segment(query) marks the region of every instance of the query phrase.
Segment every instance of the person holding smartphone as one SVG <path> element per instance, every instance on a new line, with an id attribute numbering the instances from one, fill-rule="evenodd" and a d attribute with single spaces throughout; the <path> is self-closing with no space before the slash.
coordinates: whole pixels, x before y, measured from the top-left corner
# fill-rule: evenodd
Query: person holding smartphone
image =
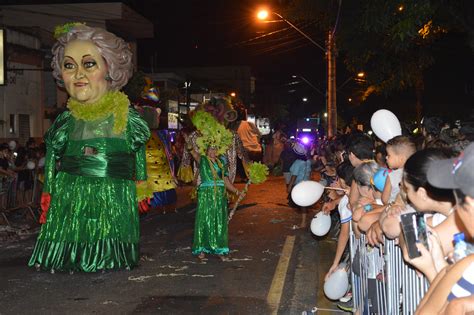
<path id="1" fill-rule="evenodd" d="M 416 314 L 466 314 L 474 311 L 474 254 L 470 254 L 466 253 L 466 257 L 447 267 L 436 276 L 418 308 Z M 471 239 L 474 237 L 474 143 L 472 143 L 456 158 L 437 161 L 432 162 L 428 170 L 428 182 L 435 187 L 446 189 L 452 189 L 455 195 L 457 208 L 455 213 L 458 220 L 466 229 L 467 237 Z"/>

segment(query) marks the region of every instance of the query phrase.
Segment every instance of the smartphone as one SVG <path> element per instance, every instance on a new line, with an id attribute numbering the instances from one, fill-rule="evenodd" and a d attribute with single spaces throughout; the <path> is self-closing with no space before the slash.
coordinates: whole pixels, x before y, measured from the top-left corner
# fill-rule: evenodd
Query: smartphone
<path id="1" fill-rule="evenodd" d="M 429 248 L 427 238 L 427 233 L 426 222 L 422 213 L 409 213 L 401 215 L 401 224 L 404 237 L 409 257 L 412 259 L 421 256 L 421 254 L 418 250 L 416 243 L 418 242 L 422 243 L 429 251 Z"/>

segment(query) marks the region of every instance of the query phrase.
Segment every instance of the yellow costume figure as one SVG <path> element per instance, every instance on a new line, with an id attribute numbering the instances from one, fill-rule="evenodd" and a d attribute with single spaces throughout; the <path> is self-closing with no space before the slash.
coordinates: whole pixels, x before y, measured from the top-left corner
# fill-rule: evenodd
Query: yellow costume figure
<path id="1" fill-rule="evenodd" d="M 174 177 L 174 166 L 166 130 L 152 130 L 152 135 L 146 145 L 147 168 L 148 176 L 148 187 L 153 193 L 153 197 L 150 202 L 152 207 L 164 206 L 175 203 L 177 199 L 176 190 L 176 180 Z"/>
<path id="2" fill-rule="evenodd" d="M 148 92 L 140 99 L 136 102 L 135 107 L 139 112 L 148 125 L 151 130 L 151 136 L 146 144 L 146 153 L 147 161 L 146 166 L 148 177 L 146 182 L 138 184 L 139 195 L 144 194 L 149 199 L 148 204 L 153 208 L 164 206 L 176 203 L 177 198 L 176 191 L 177 181 L 174 176 L 174 165 L 171 150 L 168 131 L 164 130 L 158 130 L 161 111 L 159 107 L 149 106 L 148 104 L 155 104 L 158 97 L 153 87 L 147 89 Z M 141 212 L 148 212 L 148 207 L 140 207 Z M 143 103 L 147 104 L 143 106 Z"/>

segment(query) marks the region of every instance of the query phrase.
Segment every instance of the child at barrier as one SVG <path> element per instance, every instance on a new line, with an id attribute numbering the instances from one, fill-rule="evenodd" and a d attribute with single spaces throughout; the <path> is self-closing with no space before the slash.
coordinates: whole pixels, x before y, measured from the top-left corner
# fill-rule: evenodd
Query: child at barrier
<path id="1" fill-rule="evenodd" d="M 432 226 L 436 226 L 453 210 L 453 196 L 451 192 L 446 190 L 437 189 L 427 183 L 427 171 L 429 162 L 445 158 L 449 158 L 451 154 L 449 150 L 435 149 L 423 149 L 415 153 L 408 159 L 405 165 L 402 183 L 401 196 L 405 196 L 417 211 L 426 212 L 433 212 L 437 213 L 427 222 Z M 397 238 L 401 234 L 400 221 L 400 214 L 406 211 L 403 202 L 396 202 L 393 206 L 387 207 L 381 215 L 379 221 L 386 236 L 391 239 Z"/>
<path id="2" fill-rule="evenodd" d="M 337 242 L 337 246 L 335 256 L 332 264 L 328 272 L 325 277 L 326 280 L 338 267 L 345 250 L 347 243 L 349 239 L 349 227 L 352 217 L 352 213 L 347 206 L 349 202 L 349 198 L 345 193 L 340 200 L 338 204 L 338 210 L 340 218 L 341 228 L 338 238 Z M 348 162 L 342 162 L 337 168 L 338 186 L 343 189 L 348 190 L 349 188 L 348 184 L 352 182 L 353 177 L 353 173 L 354 167 Z"/>
<path id="3" fill-rule="evenodd" d="M 351 164 L 356 167 L 363 163 L 365 161 L 374 159 L 374 144 L 372 140 L 368 137 L 362 134 L 355 134 L 348 139 L 348 145 L 347 150 L 348 158 Z M 356 181 L 352 181 L 349 197 L 349 208 L 353 210 L 355 207 L 360 196 L 358 190 Z"/>
<path id="4" fill-rule="evenodd" d="M 293 150 L 297 157 L 290 168 L 290 172 L 291 176 L 287 189 L 288 194 L 288 198 L 290 205 L 293 205 L 293 202 L 291 198 L 291 192 L 294 186 L 303 181 L 309 180 L 311 172 L 311 160 L 308 159 L 307 154 L 307 150 L 303 145 L 299 143 L 294 143 Z M 301 207 L 301 211 L 306 211 L 306 207 Z"/>
<path id="5" fill-rule="evenodd" d="M 417 315 L 428 314 L 465 314 L 474 312 L 474 254 L 465 253 L 466 257 L 456 261 L 454 265 L 447 267 L 441 272 L 436 277 L 432 283 L 429 290 L 421 302 L 417 310 Z M 458 220 L 463 224 L 466 229 L 467 237 L 472 238 L 474 235 L 474 143 L 471 143 L 459 157 L 454 159 L 449 159 L 432 162 L 428 170 L 428 182 L 437 188 L 452 189 L 455 195 L 457 207 L 456 214 Z M 418 248 L 423 251 L 423 247 L 419 245 Z"/>
<path id="6" fill-rule="evenodd" d="M 386 158 L 388 166 L 393 170 L 387 178 L 382 195 L 382 202 L 385 204 L 395 201 L 396 195 L 400 192 L 399 186 L 403 173 L 403 168 L 406 162 L 411 155 L 416 152 L 416 146 L 407 136 L 396 136 L 388 141 L 386 146 L 387 156 Z"/>
<path id="7" fill-rule="evenodd" d="M 380 193 L 375 188 L 372 183 L 372 179 L 374 175 L 379 169 L 379 167 L 376 162 L 372 161 L 368 162 L 364 162 L 354 169 L 354 181 L 356 182 L 358 190 L 359 198 L 353 211 L 353 218 L 352 218 L 354 230 L 357 236 L 360 232 L 359 223 L 362 219 L 367 220 L 367 218 L 378 218 L 378 217 L 383 209 L 382 203 L 380 199 Z"/>
<path id="8" fill-rule="evenodd" d="M 340 224 L 340 229 L 337 241 L 336 251 L 333 262 L 325 277 L 326 282 L 331 275 L 331 274 L 339 268 L 341 260 L 346 261 L 343 257 L 345 254 L 350 235 L 350 226 L 352 217 L 352 213 L 348 206 L 349 201 L 348 192 L 353 179 L 353 172 L 354 168 L 348 160 L 338 165 L 336 170 L 338 178 L 336 186 L 345 190 L 345 191 L 341 197 L 326 203 L 323 206 L 323 211 L 329 213 L 333 209 L 332 204 L 337 205 L 338 209 Z M 347 306 L 352 309 L 351 298 L 352 300 L 352 293 L 348 292 L 344 297 L 339 300 L 342 304 L 337 306 L 342 307 Z"/>
<path id="9" fill-rule="evenodd" d="M 354 169 L 354 180 L 357 184 L 359 196 L 360 196 L 352 215 L 353 230 L 356 236 L 360 235 L 358 223 L 363 217 L 368 215 L 373 216 L 378 216 L 383 207 L 379 198 L 381 194 L 376 191 L 371 183 L 372 178 L 379 168 L 376 162 L 375 161 L 364 162 Z M 364 314 L 367 312 L 371 314 L 378 314 L 380 310 L 379 306 L 381 302 L 377 293 L 378 280 L 379 276 L 384 274 L 378 259 L 380 255 L 378 248 L 370 246 L 363 246 L 358 249 L 353 260 L 352 265 L 354 274 L 361 276 L 363 273 L 367 279 L 366 290 L 364 298 Z M 366 268 L 363 270 L 360 268 Z"/>

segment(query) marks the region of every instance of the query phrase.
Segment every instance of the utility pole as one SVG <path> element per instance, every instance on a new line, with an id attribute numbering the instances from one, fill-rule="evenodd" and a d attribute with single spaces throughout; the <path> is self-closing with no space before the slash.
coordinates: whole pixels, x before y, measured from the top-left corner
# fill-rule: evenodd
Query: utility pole
<path id="1" fill-rule="evenodd" d="M 334 35 L 332 31 L 329 31 L 328 34 L 326 54 L 327 54 L 327 107 L 327 132 L 328 138 L 336 135 L 337 131 L 337 114 L 336 91 L 336 51 L 335 46 Z"/>

